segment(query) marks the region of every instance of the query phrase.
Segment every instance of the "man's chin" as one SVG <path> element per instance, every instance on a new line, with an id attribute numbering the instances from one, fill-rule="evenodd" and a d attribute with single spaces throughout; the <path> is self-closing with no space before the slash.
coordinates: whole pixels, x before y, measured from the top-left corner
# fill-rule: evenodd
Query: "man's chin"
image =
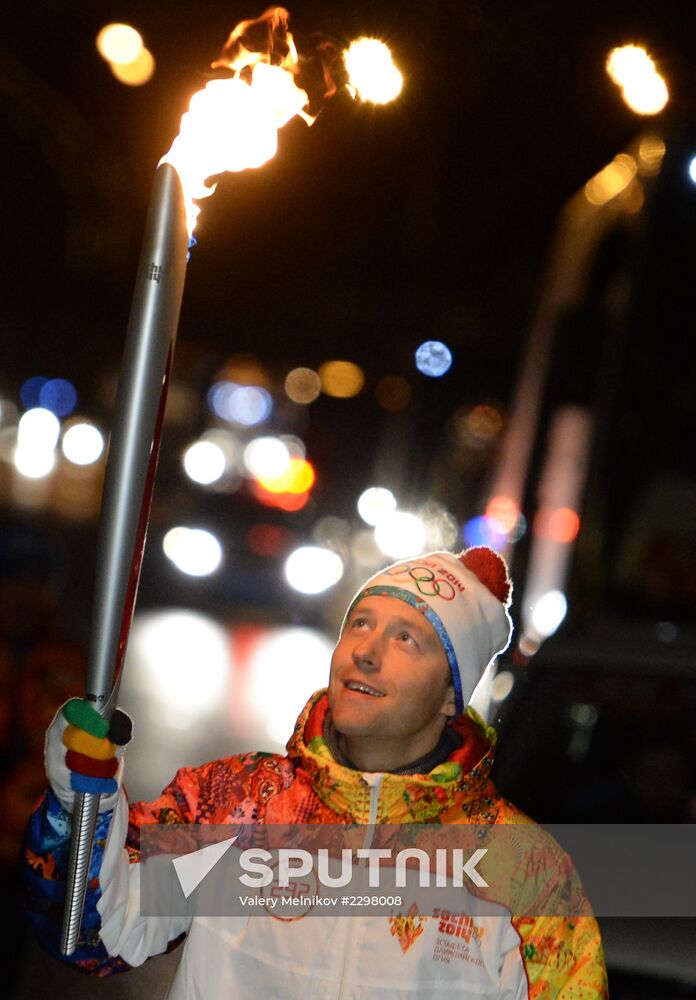
<path id="1" fill-rule="evenodd" d="M 347 736 L 365 736 L 378 735 L 384 728 L 377 718 L 369 713 L 353 707 L 346 707 L 339 704 L 331 710 L 333 725 L 338 732 Z"/>

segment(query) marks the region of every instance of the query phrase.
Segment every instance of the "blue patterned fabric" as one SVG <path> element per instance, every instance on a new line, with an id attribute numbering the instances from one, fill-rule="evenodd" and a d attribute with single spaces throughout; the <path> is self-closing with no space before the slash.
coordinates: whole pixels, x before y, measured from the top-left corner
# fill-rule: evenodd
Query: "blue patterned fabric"
<path id="1" fill-rule="evenodd" d="M 24 887 L 23 909 L 26 918 L 43 948 L 54 957 L 77 967 L 82 971 L 98 975 L 105 975 L 130 968 L 122 959 L 109 957 L 99 937 L 100 917 L 96 907 L 101 894 L 97 876 L 101 865 L 112 812 L 105 812 L 98 816 L 85 900 L 82 928 L 75 953 L 67 958 L 59 950 L 65 891 L 65 874 L 68 864 L 72 818 L 49 789 L 32 815 L 26 832 L 22 860 Z"/>

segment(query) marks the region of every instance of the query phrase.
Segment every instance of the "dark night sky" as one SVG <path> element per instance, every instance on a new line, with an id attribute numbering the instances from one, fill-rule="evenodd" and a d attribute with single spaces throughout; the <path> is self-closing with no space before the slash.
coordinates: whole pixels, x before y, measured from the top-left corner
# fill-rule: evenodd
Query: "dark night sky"
<path id="1" fill-rule="evenodd" d="M 462 360 L 461 378 L 473 357 L 485 367 L 508 369 L 493 387 L 504 392 L 540 278 L 540 266 L 560 203 L 632 138 L 639 126 L 602 69 L 608 48 L 625 40 L 643 39 L 660 62 L 674 90 L 673 109 L 690 104 L 692 75 L 677 29 L 674 4 L 615 3 L 599 9 L 587 4 L 432 2 L 399 1 L 375 4 L 299 3 L 290 12 L 298 39 L 318 29 L 346 39 L 364 31 L 388 38 L 409 82 L 399 105 L 376 113 L 368 108 L 329 107 L 312 132 L 292 126 L 282 138 L 281 155 L 259 174 L 224 178 L 217 198 L 203 212 L 196 255 L 190 270 L 182 334 L 225 351 L 262 344 L 269 357 L 292 361 L 350 348 L 357 361 L 396 365 L 403 345 L 436 328 L 448 333 Z M 189 94 L 204 82 L 207 67 L 235 20 L 258 11 L 242 4 L 67 4 L 30 2 L 3 15 L 7 78 L 3 96 L 9 199 L 6 365 L 21 379 L 27 363 L 27 342 L 32 342 L 31 360 L 48 365 L 60 358 L 90 374 L 106 353 L 118 356 L 152 170 L 174 135 Z M 115 81 L 93 47 L 96 30 L 109 19 L 131 20 L 141 29 L 159 64 L 154 80 L 144 88 L 127 89 Z"/>
<path id="2" fill-rule="evenodd" d="M 645 42 L 671 85 L 670 115 L 686 117 L 696 94 L 682 5 L 622 1 L 602 6 L 580 3 L 449 0 L 388 0 L 379 3 L 315 2 L 294 3 L 290 23 L 301 45 L 314 30 L 347 40 L 365 32 L 388 40 L 408 82 L 399 103 L 379 110 L 335 99 L 310 130 L 298 122 L 284 129 L 277 159 L 258 172 L 226 176 L 203 210 L 188 274 L 174 373 L 199 393 L 185 432 L 191 438 L 206 422 L 202 398 L 218 362 L 238 351 L 254 352 L 280 385 L 289 368 L 343 356 L 365 367 L 366 391 L 352 402 L 320 399 L 302 430 L 321 477 L 310 519 L 324 513 L 348 514 L 358 487 L 369 482 L 379 441 L 384 451 L 395 436 L 408 451 L 409 486 L 422 499 L 442 472 L 432 467 L 448 420 L 455 408 L 489 399 L 508 402 L 557 213 L 563 202 L 637 134 L 642 124 L 625 106 L 603 68 L 609 48 L 628 41 Z M 150 184 L 156 162 L 171 142 L 190 94 L 206 82 L 209 66 L 236 20 L 262 12 L 243 3 L 99 3 L 28 0 L 2 16 L 0 105 L 5 141 L 5 255 L 2 303 L 1 393 L 15 397 L 23 380 L 37 371 L 72 378 L 79 390 L 83 409 L 108 424 L 102 381 L 119 363 Z M 116 82 L 94 48 L 95 33 L 108 20 L 129 21 L 140 29 L 159 66 L 150 85 L 132 90 Z M 372 391 L 380 375 L 406 374 L 415 386 L 411 409 L 395 421 L 378 408 Z M 412 372 L 413 349 L 430 337 L 447 341 L 455 363 L 443 380 L 429 380 Z M 176 502 L 186 506 L 173 466 L 168 473 L 166 436 L 159 490 L 179 489 Z"/>

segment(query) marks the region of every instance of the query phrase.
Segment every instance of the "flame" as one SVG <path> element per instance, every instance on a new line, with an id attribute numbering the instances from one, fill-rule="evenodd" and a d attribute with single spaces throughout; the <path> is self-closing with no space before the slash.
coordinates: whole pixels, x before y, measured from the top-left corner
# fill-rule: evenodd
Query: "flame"
<path id="1" fill-rule="evenodd" d="M 220 56 L 211 65 L 213 69 L 228 71 L 232 76 L 212 80 L 192 97 L 187 111 L 182 117 L 180 131 L 160 163 L 169 163 L 177 170 L 182 183 L 186 204 L 189 235 L 193 233 L 200 208 L 194 201 L 212 196 L 217 186 L 208 179 L 218 174 L 260 167 L 276 155 L 278 130 L 297 115 L 311 125 L 328 98 L 347 85 L 350 92 L 370 101 L 384 103 L 396 97 L 401 88 L 402 79 L 385 45 L 373 39 L 361 39 L 343 53 L 335 42 L 326 38 L 315 42 L 313 54 L 299 56 L 289 25 L 289 12 L 281 7 L 271 7 L 259 18 L 240 22 L 231 32 Z M 357 77 L 349 82 L 349 73 Z"/>
<path id="2" fill-rule="evenodd" d="M 193 200 L 209 197 L 216 189 L 216 183 L 208 184 L 208 178 L 224 172 L 236 172 L 261 166 L 276 154 L 278 130 L 294 117 L 301 114 L 308 103 L 308 93 L 296 85 L 295 78 L 298 68 L 297 50 L 288 27 L 288 11 L 276 6 L 256 20 L 241 22 L 231 33 L 220 57 L 212 64 L 213 68 L 227 68 L 232 74 L 230 78 L 212 80 L 191 98 L 188 111 L 182 117 L 180 130 L 170 149 L 160 162 L 172 164 L 180 176 L 186 203 L 189 234 L 193 232 L 200 209 Z M 249 45 L 261 45 L 258 50 Z"/>

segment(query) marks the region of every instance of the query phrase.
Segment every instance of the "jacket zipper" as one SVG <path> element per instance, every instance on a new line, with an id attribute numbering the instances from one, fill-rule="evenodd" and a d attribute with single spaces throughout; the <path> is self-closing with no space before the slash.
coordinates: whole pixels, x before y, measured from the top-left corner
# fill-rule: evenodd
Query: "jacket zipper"
<path id="1" fill-rule="evenodd" d="M 363 773 L 362 778 L 370 788 L 370 804 L 367 830 L 363 848 L 368 849 L 373 841 L 378 818 L 379 796 L 382 783 L 385 777 L 385 773 Z M 354 921 L 358 918 L 346 917 L 350 922 L 344 945 L 340 984 L 337 1000 L 341 1000 L 343 996 L 345 977 L 345 971 L 349 952 L 351 948 L 354 936 L 353 929 Z"/>

